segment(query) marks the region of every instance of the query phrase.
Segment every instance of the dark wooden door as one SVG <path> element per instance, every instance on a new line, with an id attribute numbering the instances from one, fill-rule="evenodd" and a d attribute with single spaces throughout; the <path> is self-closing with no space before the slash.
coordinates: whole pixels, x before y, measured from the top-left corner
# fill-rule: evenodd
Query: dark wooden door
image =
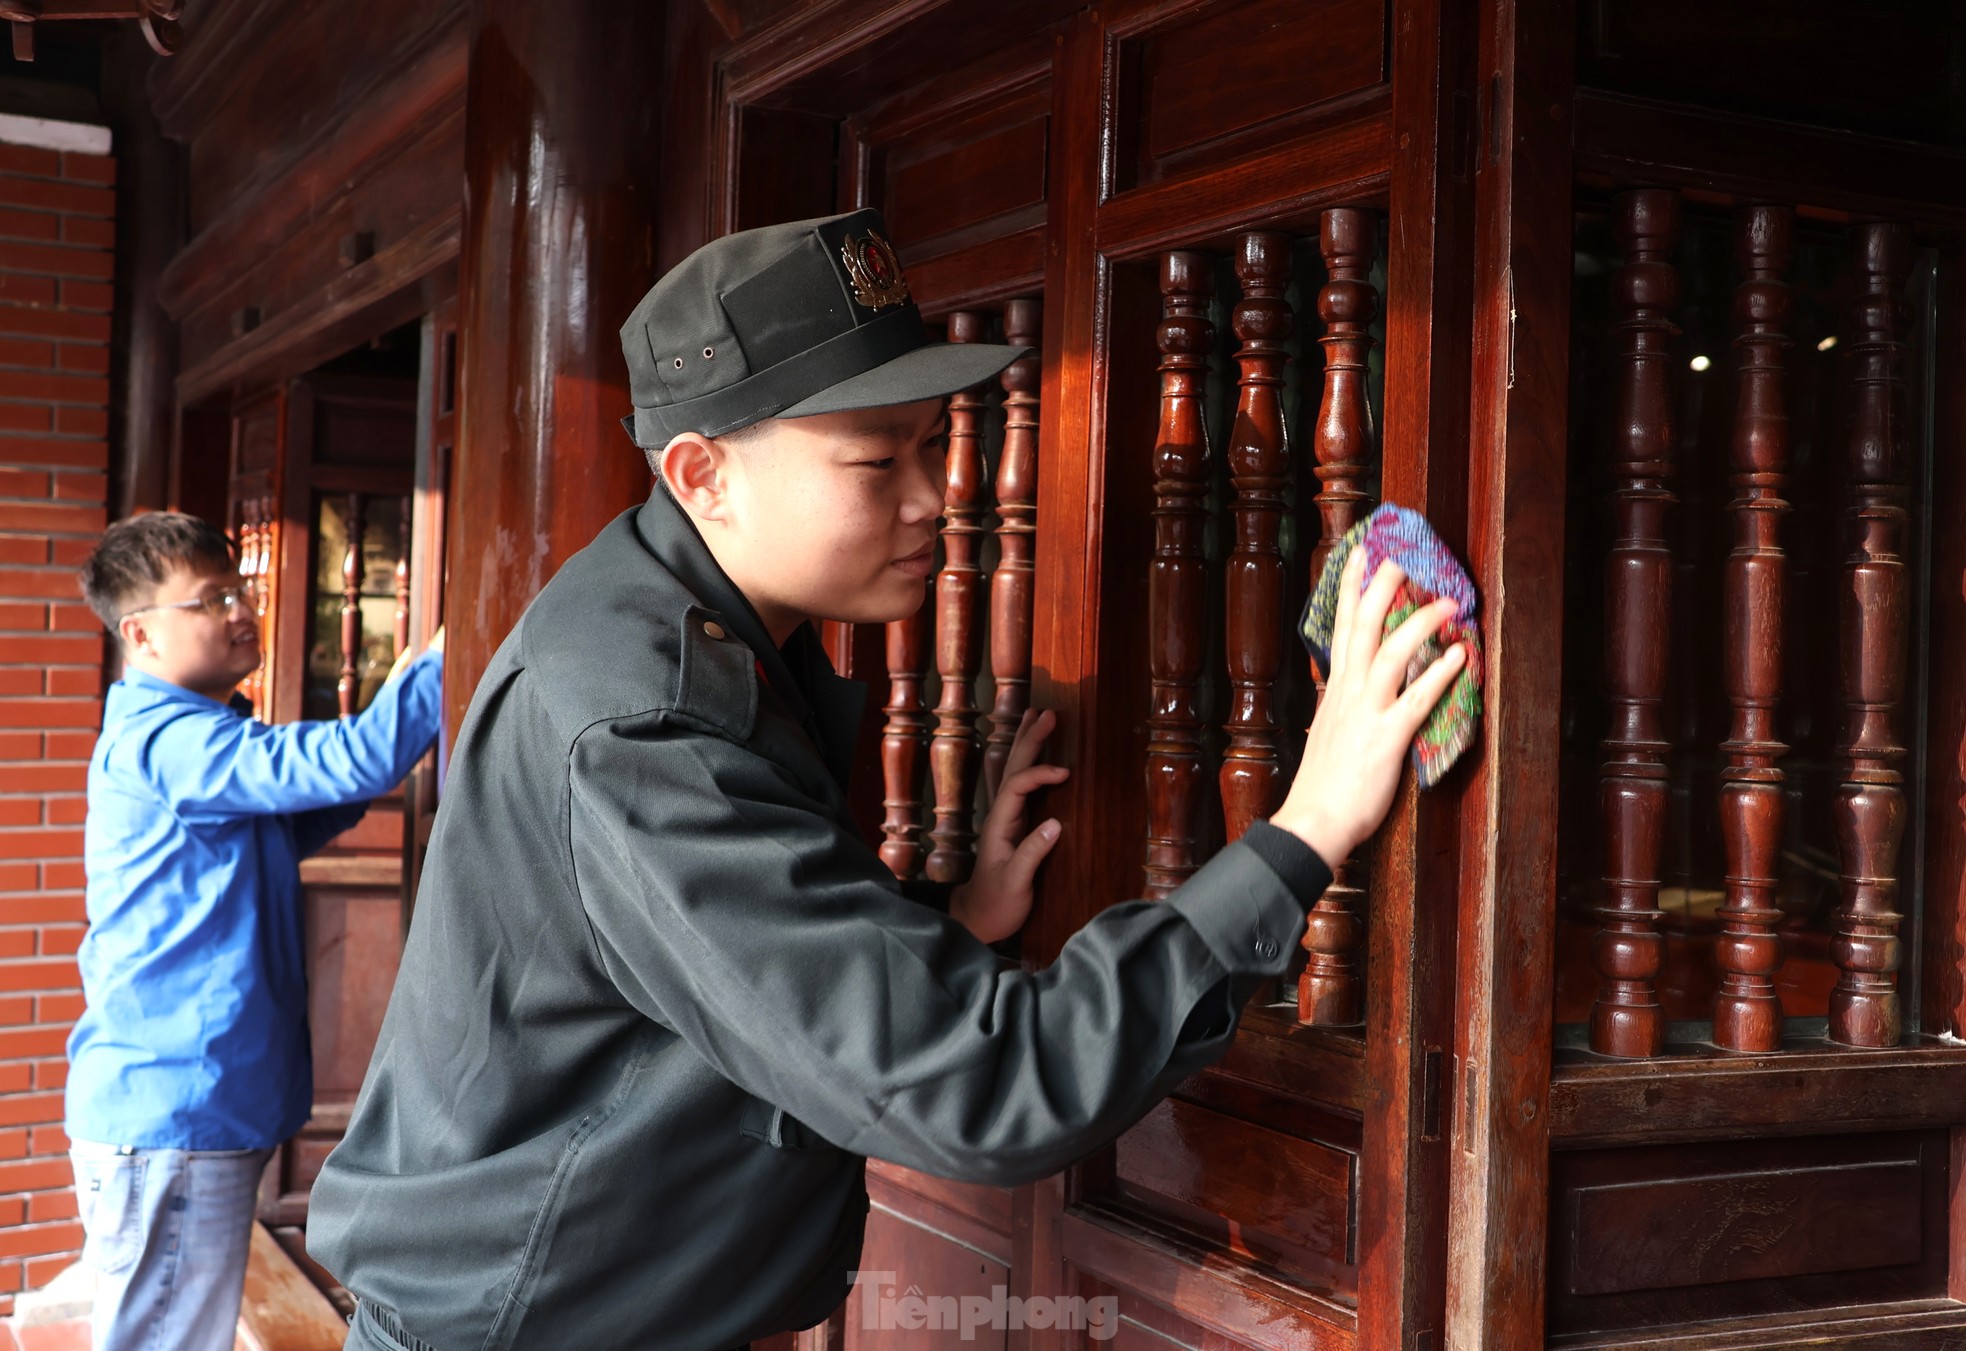
<path id="1" fill-rule="evenodd" d="M 397 654 L 411 638 L 419 419 L 416 379 L 322 374 L 299 378 L 235 406 L 234 518 L 242 546 L 242 568 L 260 591 L 267 660 L 246 686 L 260 716 L 272 721 L 350 716 L 366 707 Z M 379 798 L 361 822 L 301 865 L 315 1087 L 312 1117 L 271 1161 L 262 1191 L 261 1219 L 277 1228 L 303 1224 L 311 1182 L 344 1128 L 368 1061 L 394 979 L 403 931 L 406 816 L 404 792 Z"/>

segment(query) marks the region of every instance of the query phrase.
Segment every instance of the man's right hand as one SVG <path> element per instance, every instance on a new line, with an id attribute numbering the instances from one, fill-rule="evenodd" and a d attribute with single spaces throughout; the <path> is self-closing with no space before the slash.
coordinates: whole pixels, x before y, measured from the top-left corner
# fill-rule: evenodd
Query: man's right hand
<path id="1" fill-rule="evenodd" d="M 1381 642 L 1385 621 L 1404 572 L 1389 561 L 1382 564 L 1361 596 L 1365 550 L 1353 549 L 1341 579 L 1326 688 L 1308 733 L 1301 765 L 1283 804 L 1271 818 L 1272 824 L 1298 835 L 1334 869 L 1377 829 L 1390 807 L 1410 743 L 1467 661 L 1464 645 L 1456 643 L 1401 691 L 1405 672 L 1421 645 L 1454 615 L 1455 602 L 1443 599 L 1416 611 Z"/>

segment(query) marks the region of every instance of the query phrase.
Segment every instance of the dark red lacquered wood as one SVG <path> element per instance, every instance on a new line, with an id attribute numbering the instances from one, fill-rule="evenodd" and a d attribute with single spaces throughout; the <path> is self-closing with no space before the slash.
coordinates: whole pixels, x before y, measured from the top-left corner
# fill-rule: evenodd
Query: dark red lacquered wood
<path id="1" fill-rule="evenodd" d="M 1152 685 L 1146 765 L 1147 811 L 1146 896 L 1164 897 L 1198 867 L 1199 816 L 1203 801 L 1202 723 L 1198 692 L 1205 645 L 1206 566 L 1203 546 L 1210 457 L 1203 403 L 1213 329 L 1207 314 L 1213 287 L 1208 257 L 1197 252 L 1175 251 L 1162 255 L 1160 273 L 1163 318 L 1156 335 L 1160 352 L 1160 418 L 1153 455 L 1154 493 L 1154 549 L 1149 578 L 1149 661 Z"/>
<path id="2" fill-rule="evenodd" d="M 1787 749 L 1775 736 L 1775 718 L 1782 691 L 1783 601 L 1787 563 L 1779 539 L 1791 443 L 1784 381 L 1790 296 L 1781 278 L 1791 259 L 1793 212 L 1784 206 L 1755 206 L 1736 213 L 1734 250 L 1742 278 L 1735 291 L 1733 312 L 1739 375 L 1731 451 L 1735 543 L 1725 570 L 1725 680 L 1732 716 L 1720 793 L 1720 812 L 1727 857 L 1727 888 L 1716 955 L 1721 977 L 1713 1008 L 1714 1042 L 1731 1051 L 1768 1051 L 1779 1047 L 1783 1012 L 1772 980 L 1782 960 L 1776 887 L 1784 808 L 1780 759 Z"/>
<path id="3" fill-rule="evenodd" d="M 1368 482 L 1376 436 L 1367 387 L 1369 355 L 1374 342 L 1369 329 L 1379 309 L 1379 295 L 1369 279 L 1375 250 L 1376 216 L 1363 209 L 1339 208 L 1321 214 L 1320 247 L 1328 278 L 1318 294 L 1318 313 L 1323 324 L 1324 378 L 1313 442 L 1320 488 L 1316 500 L 1323 532 L 1311 555 L 1310 576 L 1314 586 L 1334 548 L 1372 506 Z M 1364 899 L 1361 859 L 1338 861 L 1332 882 L 1309 915 L 1303 943 L 1309 957 L 1298 983 L 1298 1020 L 1317 1025 L 1351 1025 L 1363 1019 L 1363 994 L 1356 953 L 1365 929 L 1359 918 Z M 1314 672 L 1322 698 L 1325 671 Z"/>
<path id="4" fill-rule="evenodd" d="M 932 722 L 926 710 L 925 673 L 929 619 L 926 605 L 909 618 L 885 625 L 889 698 L 884 708 L 886 719 L 881 745 L 884 790 L 881 859 L 899 879 L 919 877 L 924 855 L 922 840 L 922 763 Z"/>
<path id="5" fill-rule="evenodd" d="M 346 547 L 341 568 L 343 603 L 341 614 L 341 664 L 337 686 L 340 716 L 353 717 L 359 687 L 357 666 L 361 642 L 360 588 L 362 577 L 362 561 L 365 503 L 361 494 L 351 493 L 346 496 Z"/>
<path id="6" fill-rule="evenodd" d="M 1842 673 L 1847 722 L 1841 750 L 1842 780 L 1834 810 L 1842 867 L 1842 898 L 1833 955 L 1841 973 L 1829 1003 L 1829 1039 L 1856 1046 L 1889 1047 L 1900 1041 L 1898 859 L 1906 811 L 1897 716 L 1904 691 L 1909 592 L 1904 555 L 1907 523 L 1906 392 L 1902 294 L 1910 267 L 1911 235 L 1903 224 L 1867 224 L 1855 230 L 1858 297 L 1853 308 L 1846 460 L 1849 482 L 1844 522 L 1850 550 L 1845 558 L 1841 626 Z"/>
<path id="7" fill-rule="evenodd" d="M 1042 304 L 1035 298 L 1011 300 L 1004 309 L 1005 341 L 1034 349 L 1003 372 L 1005 430 L 996 483 L 999 561 L 990 581 L 990 655 L 994 689 L 992 713 L 984 755 L 985 791 L 994 798 L 1017 726 L 1029 703 L 1035 565 L 1036 499 L 1039 443 L 1040 361 L 1036 349 L 1042 335 Z"/>
<path id="8" fill-rule="evenodd" d="M 1280 395 L 1293 314 L 1283 295 L 1290 281 L 1291 237 L 1281 232 L 1252 231 L 1239 238 L 1234 267 L 1243 292 L 1230 321 L 1238 341 L 1238 404 L 1225 452 L 1231 483 L 1230 525 L 1234 543 L 1225 568 L 1226 654 L 1230 685 L 1227 736 L 1219 777 L 1227 840 L 1237 839 L 1279 800 L 1283 786 L 1273 692 L 1279 667 L 1283 576 L 1281 532 L 1289 465 Z"/>
<path id="9" fill-rule="evenodd" d="M 1626 258 L 1612 286 L 1616 340 L 1612 467 L 1613 537 L 1606 577 L 1606 669 L 1611 728 L 1605 738 L 1600 798 L 1605 842 L 1604 898 L 1593 953 L 1601 984 L 1591 1013 L 1590 1046 L 1598 1053 L 1625 1056 L 1657 1055 L 1664 1043 L 1665 1019 L 1655 991 L 1661 956 L 1658 920 L 1659 867 L 1667 793 L 1666 748 L 1662 722 L 1670 610 L 1670 554 L 1665 534 L 1676 440 L 1669 367 L 1679 280 L 1669 256 L 1679 235 L 1679 200 L 1671 191 L 1649 189 L 1620 194 L 1612 218 Z"/>
<path id="10" fill-rule="evenodd" d="M 982 424 L 986 401 L 980 392 L 971 389 L 950 398 L 944 523 L 942 529 L 943 564 L 935 579 L 936 666 L 941 683 L 929 753 L 935 805 L 925 874 L 933 881 L 958 882 L 966 879 L 973 861 L 973 805 L 979 761 L 974 686 L 980 658 L 981 619 L 978 612 L 983 586 L 980 558 L 986 517 Z M 989 316 L 976 310 L 951 313 L 947 329 L 951 342 L 980 342 L 988 336 Z"/>

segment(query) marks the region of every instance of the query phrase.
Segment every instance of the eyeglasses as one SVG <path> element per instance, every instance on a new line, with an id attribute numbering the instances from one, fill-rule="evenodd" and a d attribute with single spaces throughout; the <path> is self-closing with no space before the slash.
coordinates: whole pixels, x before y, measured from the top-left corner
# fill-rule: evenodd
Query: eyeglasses
<path id="1" fill-rule="evenodd" d="M 120 619 L 156 610 L 173 609 L 199 609 L 216 619 L 229 618 L 236 608 L 250 615 L 255 611 L 252 591 L 244 586 L 225 589 L 211 595 L 174 602 L 149 605 L 126 611 Z"/>

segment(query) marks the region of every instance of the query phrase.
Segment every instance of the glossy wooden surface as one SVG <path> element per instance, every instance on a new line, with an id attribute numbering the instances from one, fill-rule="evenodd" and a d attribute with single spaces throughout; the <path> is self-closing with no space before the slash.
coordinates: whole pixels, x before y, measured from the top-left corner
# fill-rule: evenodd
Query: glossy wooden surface
<path id="1" fill-rule="evenodd" d="M 1628 1056 L 1656 1054 L 1664 1044 L 1665 1022 L 1654 988 L 1660 958 L 1657 895 L 1667 789 L 1662 716 L 1671 614 L 1670 560 L 1666 530 L 1676 452 L 1670 365 L 1675 327 L 1669 317 L 1678 300 L 1677 272 L 1668 259 L 1679 233 L 1679 203 L 1670 191 L 1638 191 L 1620 196 L 1613 215 L 1625 259 L 1613 291 L 1620 314 L 1612 335 L 1617 345 L 1617 403 L 1611 447 L 1615 522 L 1606 585 L 1606 668 L 1613 721 L 1605 742 L 1601 789 L 1606 893 L 1594 954 L 1602 983 L 1591 1016 L 1591 1046 L 1602 1053 Z"/>
<path id="2" fill-rule="evenodd" d="M 1783 1012 L 1772 981 L 1781 959 L 1777 894 L 1784 802 L 1779 759 L 1786 749 L 1775 736 L 1782 674 L 1785 562 L 1778 531 L 1787 506 L 1782 495 L 1790 454 L 1789 419 L 1784 393 L 1789 297 L 1781 279 L 1791 259 L 1793 218 L 1787 207 L 1750 207 L 1736 215 L 1735 258 L 1742 278 L 1735 291 L 1733 314 L 1740 373 L 1730 463 L 1735 496 L 1728 507 L 1736 532 L 1725 575 L 1727 622 L 1725 677 L 1732 713 L 1719 804 L 1728 857 L 1728 895 L 1719 916 L 1725 927 L 1715 953 L 1722 975 L 1714 1006 L 1714 1042 L 1727 1050 L 1766 1051 L 1779 1045 Z"/>
<path id="3" fill-rule="evenodd" d="M 880 858 L 898 878 L 919 877 L 926 854 L 923 838 L 922 765 L 933 721 L 926 710 L 925 680 L 931 613 L 926 604 L 912 616 L 884 625 L 888 698 L 884 706 L 885 723 L 881 745 L 884 819 Z"/>
<path id="4" fill-rule="evenodd" d="M 1233 264 L 1242 293 L 1232 312 L 1231 328 L 1237 341 L 1238 401 L 1223 452 L 1231 493 L 1228 514 L 1233 544 L 1224 568 L 1225 643 L 1229 683 L 1229 704 L 1219 778 L 1226 840 L 1236 840 L 1281 800 L 1283 784 L 1275 700 L 1284 625 L 1281 532 L 1290 465 L 1283 418 L 1282 388 L 1293 316 L 1284 295 L 1290 281 L 1291 239 L 1279 232 L 1251 232 L 1239 238 Z"/>
<path id="5" fill-rule="evenodd" d="M 1903 746 L 1897 731 L 1905 686 L 1908 586 L 1904 563 L 1907 524 L 1906 437 L 1909 431 L 1901 296 L 1910 264 L 1911 234 L 1902 224 L 1868 224 L 1855 229 L 1849 431 L 1845 449 L 1850 488 L 1844 523 L 1848 543 L 1842 599 L 1842 672 L 1847 718 L 1835 819 L 1843 873 L 1835 958 L 1842 973 L 1830 1000 L 1830 1039 L 1857 1046 L 1886 1047 L 1898 1044 L 1903 1024 L 1896 974 L 1901 963 L 1898 858 L 1905 820 Z"/>
<path id="6" fill-rule="evenodd" d="M 1489 81 L 1476 126 L 1475 214 L 1472 255 L 1474 310 L 1468 523 L 1469 569 L 1484 599 L 1485 706 L 1481 750 L 1464 794 L 1454 1028 L 1454 1139 L 1450 1167 L 1445 1347 L 1519 1351 L 1542 1346 L 1547 1231 L 1548 1105 L 1563 604 L 1555 585 L 1563 560 L 1570 276 L 1548 260 L 1570 255 L 1572 171 L 1567 123 L 1574 8 L 1564 0 L 1495 0 L 1479 9 L 1476 68 Z"/>
<path id="7" fill-rule="evenodd" d="M 661 49 L 660 10 L 585 0 L 545 9 L 516 0 L 491 0 L 477 7 L 471 36 L 465 158 L 466 221 L 460 275 L 458 444 L 452 473 L 446 609 L 451 621 L 445 674 L 447 725 L 453 737 L 491 653 L 550 575 L 612 517 L 646 498 L 651 482 L 647 464 L 618 421 L 631 406 L 616 331 L 653 279 L 658 131 L 653 100 L 622 102 L 614 91 L 641 85 L 649 52 Z"/>
<path id="8" fill-rule="evenodd" d="M 1206 568 L 1202 537 L 1211 454 L 1201 401 L 1212 328 L 1206 313 L 1213 285 L 1206 255 L 1176 250 L 1163 256 L 1159 272 L 1164 315 L 1157 334 L 1160 351 L 1160 422 L 1150 461 L 1154 496 L 1154 548 L 1149 579 L 1149 657 L 1153 692 L 1147 720 L 1146 777 L 1148 822 L 1145 895 L 1151 898 L 1168 894 L 1199 867 L 1200 813 L 1204 806 L 1201 711 L 1198 700 L 1203 657 Z"/>
<path id="9" fill-rule="evenodd" d="M 1320 535 L 1311 555 L 1307 581 L 1314 588 L 1338 542 L 1368 513 L 1372 504 L 1368 481 L 1376 436 L 1367 385 L 1372 323 L 1379 311 L 1379 296 L 1370 279 L 1377 232 L 1375 214 L 1350 207 L 1325 211 L 1320 218 L 1319 246 L 1328 277 L 1318 292 L 1319 341 L 1324 350 L 1322 386 L 1313 437 Z M 1363 1002 L 1359 946 L 1365 931 L 1359 916 L 1365 900 L 1362 860 L 1336 860 L 1333 881 L 1311 911 L 1303 943 L 1310 956 L 1298 983 L 1298 1017 L 1312 1025 L 1352 1025 L 1362 1020 Z M 1312 662 L 1321 698 L 1326 673 Z"/>
<path id="10" fill-rule="evenodd" d="M 929 752 L 935 802 L 925 871 L 930 880 L 953 883 L 966 880 L 974 860 L 974 800 L 980 762 L 975 682 L 982 652 L 984 577 L 980 566 L 988 493 L 982 443 L 986 401 L 978 389 L 959 392 L 949 399 L 945 505 L 941 534 L 942 564 L 934 579 L 935 647 L 939 691 Z M 989 334 L 990 316 L 979 311 L 957 311 L 948 318 L 950 342 L 983 342 Z"/>
<path id="11" fill-rule="evenodd" d="M 995 485 L 999 560 L 990 580 L 990 662 L 994 693 L 984 754 L 985 795 L 994 798 L 1015 732 L 1029 704 L 1032 612 L 1035 601 L 1036 486 L 1039 446 L 1040 362 L 1036 350 L 1008 366 L 1000 379 L 1005 392 L 1003 442 Z M 1028 298 L 1009 301 L 1004 312 L 1004 337 L 1012 345 L 1036 348 L 1042 335 L 1042 302 Z"/>

